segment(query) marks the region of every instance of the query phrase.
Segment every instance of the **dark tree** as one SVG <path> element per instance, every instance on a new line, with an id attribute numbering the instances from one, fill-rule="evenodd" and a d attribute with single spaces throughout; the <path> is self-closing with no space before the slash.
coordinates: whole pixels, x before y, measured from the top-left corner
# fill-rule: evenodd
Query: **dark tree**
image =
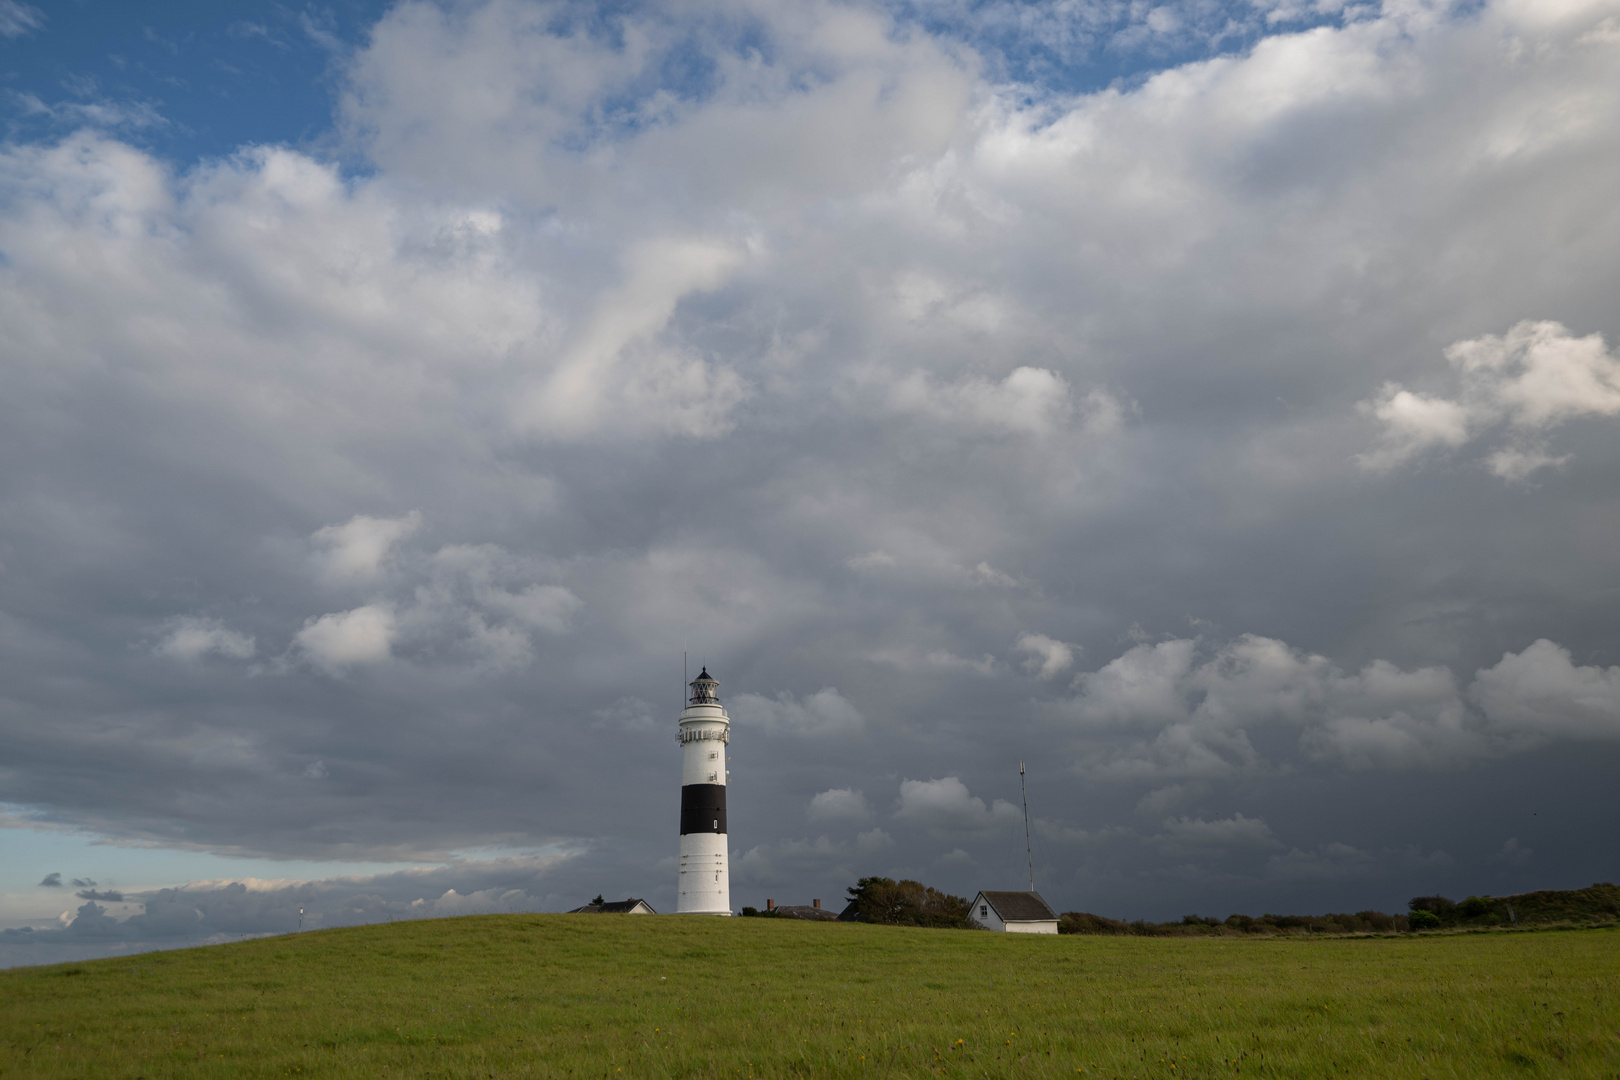
<path id="1" fill-rule="evenodd" d="M 957 928 L 970 928 L 974 925 L 969 917 L 969 902 L 963 898 L 945 893 L 912 880 L 895 881 L 884 877 L 865 877 L 847 891 L 863 921 L 876 924 Z"/>

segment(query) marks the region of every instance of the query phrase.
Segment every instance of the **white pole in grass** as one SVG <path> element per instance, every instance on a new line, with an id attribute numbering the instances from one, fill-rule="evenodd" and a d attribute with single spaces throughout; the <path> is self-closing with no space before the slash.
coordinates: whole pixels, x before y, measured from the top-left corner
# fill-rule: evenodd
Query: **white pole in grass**
<path id="1" fill-rule="evenodd" d="M 1026 830 L 1026 852 L 1028 860 L 1030 889 L 1033 894 L 1035 888 L 1033 874 L 1033 866 L 1027 798 L 1027 788 L 1025 782 L 1025 764 L 1021 759 L 1020 764 L 1020 780 Z"/>

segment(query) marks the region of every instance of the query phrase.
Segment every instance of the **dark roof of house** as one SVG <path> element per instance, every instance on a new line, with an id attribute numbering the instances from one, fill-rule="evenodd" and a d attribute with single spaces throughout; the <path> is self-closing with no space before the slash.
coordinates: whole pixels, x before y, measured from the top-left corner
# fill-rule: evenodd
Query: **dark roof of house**
<path id="1" fill-rule="evenodd" d="M 636 897 L 622 901 L 614 902 L 607 902 L 600 904 L 588 904 L 572 910 L 566 913 L 589 913 L 622 914 L 631 912 L 636 906 L 646 902 Z M 648 903 L 647 909 L 656 914 Z"/>
<path id="2" fill-rule="evenodd" d="M 1036 891 L 983 891 L 980 893 L 1003 921 L 1034 921 L 1055 920 L 1059 917 Z"/>
<path id="3" fill-rule="evenodd" d="M 858 909 L 856 902 L 852 900 L 847 905 L 837 916 L 837 921 L 854 922 L 860 922 L 865 921 Z"/>
<path id="4" fill-rule="evenodd" d="M 810 921 L 837 921 L 839 917 L 837 913 L 825 908 L 819 908 L 812 905 L 777 905 L 774 910 L 780 917 L 798 919 Z"/>

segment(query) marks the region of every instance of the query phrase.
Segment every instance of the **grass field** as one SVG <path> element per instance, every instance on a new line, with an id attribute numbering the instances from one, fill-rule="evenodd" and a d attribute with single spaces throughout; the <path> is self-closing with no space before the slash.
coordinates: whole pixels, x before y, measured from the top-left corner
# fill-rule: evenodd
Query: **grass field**
<path id="1" fill-rule="evenodd" d="M 1042 937 L 752 919 L 525 915 L 472 917 L 324 931 L 133 957 L 0 972 L 0 1078 L 702 1076 L 1471 1077 L 1620 1077 L 1620 930 L 1283 940 Z"/>

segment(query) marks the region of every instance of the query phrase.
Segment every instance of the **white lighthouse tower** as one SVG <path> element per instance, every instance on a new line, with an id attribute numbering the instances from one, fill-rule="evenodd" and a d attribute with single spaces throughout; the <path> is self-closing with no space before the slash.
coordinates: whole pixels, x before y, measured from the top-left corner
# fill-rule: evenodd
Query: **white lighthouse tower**
<path id="1" fill-rule="evenodd" d="M 677 913 L 730 915 L 729 868 L 726 810 L 727 771 L 725 750 L 729 742 L 729 719 L 717 696 L 717 683 L 704 668 L 700 676 L 689 684 L 691 692 L 679 722 L 679 741 L 683 752 L 680 827 L 679 873 Z"/>

